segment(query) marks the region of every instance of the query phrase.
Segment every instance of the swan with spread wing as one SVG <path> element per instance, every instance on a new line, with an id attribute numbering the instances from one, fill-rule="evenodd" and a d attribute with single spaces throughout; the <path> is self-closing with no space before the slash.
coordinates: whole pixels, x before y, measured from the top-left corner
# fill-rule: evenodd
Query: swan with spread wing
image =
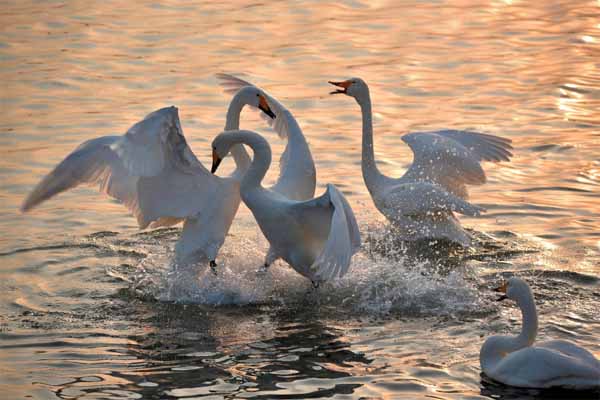
<path id="1" fill-rule="evenodd" d="M 239 130 L 222 132 L 213 141 L 213 163 L 211 171 L 215 173 L 221 161 L 235 145 L 243 144 L 249 146 L 254 154 L 253 160 L 240 185 L 241 197 L 253 214 L 261 230 L 269 242 L 273 256 L 273 260 L 281 258 L 293 267 L 297 272 L 311 280 L 316 287 L 321 282 L 343 276 L 348 270 L 352 256 L 360 248 L 360 235 L 352 209 L 341 192 L 332 184 L 327 185 L 327 191 L 319 197 L 309 200 L 298 201 L 290 199 L 271 189 L 264 188 L 261 183 L 271 163 L 271 152 L 269 144 L 263 137 L 252 131 Z"/>
<path id="2" fill-rule="evenodd" d="M 405 239 L 412 240 L 427 238 L 450 240 L 467 247 L 471 242 L 471 237 L 460 225 L 455 213 L 471 216 L 477 216 L 485 210 L 469 203 L 467 185 L 481 185 L 487 180 L 481 165 L 481 161 L 508 161 L 512 155 L 510 140 L 496 136 L 468 131 L 448 130 L 407 134 L 402 137 L 414 153 L 413 163 L 402 177 L 398 179 L 391 178 L 382 174 L 377 167 L 374 154 L 371 101 L 368 85 L 358 77 L 343 81 L 330 83 L 338 87 L 332 94 L 345 94 L 355 98 L 362 111 L 362 171 L 364 181 L 377 209 L 395 226 L 399 228 Z"/>
<path id="3" fill-rule="evenodd" d="M 216 267 L 215 259 L 234 218 L 240 203 L 239 184 L 251 161 L 242 145 L 232 147 L 231 151 L 237 167 L 229 177 L 219 177 L 211 174 L 194 155 L 187 143 L 182 130 L 177 108 L 173 106 L 156 110 L 134 125 L 122 136 L 106 136 L 93 139 L 83 143 L 62 161 L 36 186 L 23 203 L 21 209 L 25 212 L 56 195 L 82 184 L 99 184 L 100 191 L 122 202 L 137 219 L 140 228 L 168 226 L 184 221 L 183 230 L 175 248 L 177 261 L 187 261 L 201 256 L 209 260 L 212 267 Z M 226 127 L 233 125 L 245 104 L 259 108 L 271 118 L 275 117 L 269 107 L 265 97 L 255 88 L 250 87 L 239 91 L 231 101 L 227 115 Z"/>

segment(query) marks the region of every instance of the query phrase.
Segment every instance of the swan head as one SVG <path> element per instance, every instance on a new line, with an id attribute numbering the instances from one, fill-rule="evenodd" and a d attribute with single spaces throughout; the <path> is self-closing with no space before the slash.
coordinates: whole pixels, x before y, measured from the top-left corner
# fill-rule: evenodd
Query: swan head
<path id="1" fill-rule="evenodd" d="M 362 79 L 358 78 L 351 78 L 344 81 L 329 81 L 329 83 L 340 88 L 329 93 L 332 94 L 344 94 L 355 98 L 358 103 L 361 104 L 361 101 L 369 96 L 369 91 L 368 86 Z"/>
<path id="2" fill-rule="evenodd" d="M 532 298 L 533 296 L 530 288 L 528 284 L 523 280 L 517 277 L 512 277 L 506 281 L 499 287 L 493 290 L 503 294 L 499 297 L 497 301 L 501 301 L 506 299 L 510 299 L 515 301 L 518 303 L 527 298 Z"/>
<path id="3" fill-rule="evenodd" d="M 230 149 L 233 145 L 232 136 L 227 134 L 235 131 L 225 131 L 216 136 L 212 143 L 212 160 L 211 173 L 214 174 L 224 158 L 226 157 Z"/>
<path id="4" fill-rule="evenodd" d="M 238 91 L 235 95 L 235 98 L 243 104 L 246 104 L 258 108 L 273 120 L 276 116 L 271 109 L 265 95 L 261 90 L 256 87 L 252 86 L 245 86 Z"/>
<path id="5" fill-rule="evenodd" d="M 266 143 L 257 133 L 246 130 L 230 130 L 228 131 L 224 131 L 215 137 L 212 143 L 212 162 L 211 173 L 214 174 L 224 158 L 228 155 L 232 147 L 237 144 L 246 143 L 250 141 L 262 140 Z"/>

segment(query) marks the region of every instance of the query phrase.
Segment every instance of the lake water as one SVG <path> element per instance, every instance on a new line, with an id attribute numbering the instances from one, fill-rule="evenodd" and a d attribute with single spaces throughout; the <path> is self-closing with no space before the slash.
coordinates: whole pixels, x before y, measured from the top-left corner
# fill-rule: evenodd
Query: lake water
<path id="1" fill-rule="evenodd" d="M 540 314 L 540 339 L 561 338 L 574 341 L 600 356 L 600 18 L 600 1 L 380 1 L 208 2 L 26 1 L 3 1 L 0 15 L 0 383 L 3 398 L 76 399 L 243 399 L 356 399 L 597 398 L 598 393 L 539 392 L 505 387 L 482 377 L 477 355 L 486 336 L 519 332 L 521 315 L 513 302 L 496 303 L 492 289 L 502 278 L 517 273 L 532 285 Z M 26 215 L 17 211 L 25 196 L 50 169 L 81 142 L 97 136 L 119 134 L 155 108 L 178 105 L 184 131 L 197 156 L 208 165 L 211 139 L 222 129 L 228 101 L 213 74 L 220 72 L 242 74 L 288 106 L 302 126 L 316 161 L 319 193 L 329 181 L 344 190 L 357 214 L 365 243 L 345 278 L 316 290 L 281 262 L 274 265 L 266 276 L 255 276 L 267 246 L 247 209 L 242 206 L 220 255 L 220 272 L 216 277 L 200 267 L 198 289 L 167 302 L 169 261 L 179 229 L 140 232 L 125 208 L 85 187 L 60 195 Z M 360 76 L 369 83 L 373 102 L 376 156 L 384 173 L 400 177 L 413 156 L 400 137 L 409 131 L 443 128 L 472 129 L 511 138 L 515 149 L 511 163 L 485 164 L 489 183 L 471 190 L 471 201 L 489 210 L 483 217 L 460 219 L 479 238 L 476 248 L 460 252 L 440 247 L 409 249 L 391 239 L 363 184 L 360 169 L 360 109 L 350 97 L 329 95 L 327 80 Z M 242 127 L 265 133 L 277 158 L 285 144 L 251 111 L 243 112 Z"/>

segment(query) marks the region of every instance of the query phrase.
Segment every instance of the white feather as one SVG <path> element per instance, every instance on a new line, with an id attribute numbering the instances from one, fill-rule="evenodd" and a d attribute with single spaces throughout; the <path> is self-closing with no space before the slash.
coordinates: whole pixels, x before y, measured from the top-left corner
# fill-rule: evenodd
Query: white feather
<path id="1" fill-rule="evenodd" d="M 101 191 L 123 202 L 136 217 L 141 228 L 171 225 L 186 220 L 183 234 L 176 248 L 184 255 L 200 250 L 208 257 L 214 258 L 224 239 L 239 205 L 239 181 L 232 178 L 222 178 L 212 175 L 196 158 L 187 144 L 181 128 L 177 108 L 169 107 L 155 111 L 133 126 L 122 136 L 110 136 L 97 138 L 84 143 L 68 156 L 34 188 L 22 205 L 22 210 L 27 211 L 59 193 L 79 185 L 98 183 Z"/>
<path id="2" fill-rule="evenodd" d="M 252 131 L 226 131 L 215 138 L 212 145 L 223 154 L 236 144 L 242 143 L 252 148 L 254 155 L 252 164 L 241 182 L 241 195 L 245 203 L 252 212 L 263 233 L 270 244 L 269 259 L 281 258 L 287 262 L 299 273 L 315 282 L 320 282 L 343 276 L 348 270 L 352 256 L 360 246 L 360 237 L 357 224 L 352 210 L 342 194 L 332 185 L 328 185 L 325 193 L 317 198 L 302 201 L 292 200 L 274 191 L 262 187 L 261 182 L 270 165 L 271 159 L 270 147 L 264 138 Z"/>

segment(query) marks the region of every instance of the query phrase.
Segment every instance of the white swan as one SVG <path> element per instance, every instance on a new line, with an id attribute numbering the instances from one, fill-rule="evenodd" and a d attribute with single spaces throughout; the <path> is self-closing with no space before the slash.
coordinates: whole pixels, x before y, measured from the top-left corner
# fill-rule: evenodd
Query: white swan
<path id="1" fill-rule="evenodd" d="M 326 193 L 314 199 L 302 201 L 291 200 L 272 190 L 262 187 L 261 183 L 271 163 L 271 150 L 266 140 L 255 132 L 241 130 L 223 132 L 213 140 L 213 165 L 211 171 L 215 172 L 221 161 L 235 144 L 247 144 L 254 152 L 253 160 L 240 185 L 242 199 L 252 212 L 263 233 L 271 245 L 274 259 L 281 258 L 291 265 L 297 272 L 311 280 L 315 286 L 324 281 L 343 276 L 349 268 L 351 257 L 360 248 L 360 236 L 353 212 L 342 193 L 337 190 L 334 185 L 328 184 Z"/>
<path id="2" fill-rule="evenodd" d="M 252 90 L 256 93 L 260 93 L 266 100 L 273 115 L 261 113 L 265 120 L 269 123 L 282 139 L 287 139 L 286 147 L 280 158 L 280 166 L 279 176 L 276 182 L 270 189 L 292 200 L 306 200 L 314 197 L 316 182 L 316 170 L 310 149 L 302 131 L 293 114 L 280 103 L 263 90 L 246 81 L 232 75 L 220 73 L 216 75 L 227 93 L 237 93 L 241 91 Z M 273 262 L 275 256 L 272 249 L 268 250 L 262 270 L 266 270 Z M 234 123 L 226 125 L 225 130 L 239 130 L 240 115 L 238 111 L 236 117 L 230 120 Z"/>
<path id="3" fill-rule="evenodd" d="M 168 226 L 184 221 L 182 233 L 176 245 L 176 260 L 187 261 L 198 256 L 206 256 L 212 267 L 216 266 L 215 259 L 240 204 L 239 183 L 251 160 L 242 145 L 233 147 L 231 151 L 237 166 L 231 176 L 223 178 L 215 176 L 208 171 L 193 154 L 184 137 L 176 106 L 156 110 L 132 126 L 123 136 L 108 136 L 96 138 L 83 143 L 60 163 L 37 185 L 25 200 L 20 209 L 25 213 L 42 202 L 64 191 L 84 183 L 99 184 L 101 191 L 123 202 L 136 217 L 140 228 Z M 249 88 L 234 96 L 228 111 L 226 126 L 231 126 L 245 104 L 255 106 L 274 117 L 264 97 L 255 89 Z"/>
<path id="4" fill-rule="evenodd" d="M 314 197 L 316 182 L 316 171 L 311 152 L 305 137 L 298 123 L 291 112 L 275 99 L 263 90 L 248 82 L 232 75 L 220 73 L 216 75 L 227 93 L 234 93 L 249 87 L 264 96 L 273 115 L 260 113 L 282 139 L 287 139 L 286 147 L 280 158 L 280 171 L 278 179 L 271 189 L 290 199 L 299 200 L 305 200 Z M 234 124 L 228 125 L 224 130 L 239 130 L 239 112 Z"/>
<path id="5" fill-rule="evenodd" d="M 399 227 L 406 240 L 414 240 L 424 238 L 443 238 L 467 246 L 471 243 L 471 237 L 461 226 L 454 212 L 470 216 L 477 216 L 484 210 L 467 202 L 468 194 L 466 184 L 479 185 L 485 183 L 486 177 L 481 165 L 481 161 L 507 161 L 512 157 L 510 139 L 473 132 L 450 130 L 406 134 L 402 138 L 409 146 L 414 154 L 413 162 L 402 178 L 396 179 L 385 176 L 377 168 L 374 155 L 371 102 L 368 85 L 358 77 L 340 82 L 329 82 L 340 88 L 331 94 L 342 93 L 355 98 L 362 110 L 362 168 L 363 178 L 376 207 L 393 225 Z"/>
<path id="6" fill-rule="evenodd" d="M 507 298 L 515 300 L 522 312 L 523 324 L 521 333 L 517 336 L 493 336 L 487 339 L 480 350 L 480 362 L 483 372 L 492 379 L 511 386 L 534 388 L 544 388 L 559 387 L 579 389 L 600 388 L 600 362 L 588 351 L 566 340 L 554 340 L 538 343 L 533 347 L 538 327 L 538 321 L 536 308 L 533 295 L 527 283 L 516 277 L 512 277 L 502 286 L 495 290 L 506 294 L 498 300 Z"/>

